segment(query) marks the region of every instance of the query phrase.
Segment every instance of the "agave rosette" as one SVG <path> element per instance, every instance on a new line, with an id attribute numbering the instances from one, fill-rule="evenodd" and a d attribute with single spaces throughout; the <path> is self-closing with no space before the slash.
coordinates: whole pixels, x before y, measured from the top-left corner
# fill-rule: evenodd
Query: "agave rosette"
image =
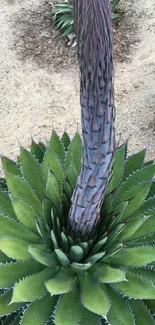
<path id="1" fill-rule="evenodd" d="M 45 147 L 42 143 L 32 141 L 30 153 L 21 146 L 19 161 L 14 162 L 2 156 L 2 164 L 5 171 L 6 179 L 0 181 L 0 291 L 0 316 L 3 324 L 8 325 L 54 324 L 59 325 L 97 325 L 101 324 L 124 325 L 124 317 L 126 325 L 155 325 L 155 214 L 154 210 L 155 202 L 155 183 L 153 179 L 155 171 L 155 165 L 152 161 L 144 163 L 145 149 L 127 159 L 127 144 L 122 145 L 116 152 L 113 173 L 101 211 L 101 217 L 98 226 L 88 237 L 82 238 L 77 234 L 76 239 L 68 223 L 68 215 L 70 207 L 72 194 L 81 168 L 82 142 L 78 132 L 71 141 L 66 131 L 60 139 L 53 129 L 49 145 Z"/>

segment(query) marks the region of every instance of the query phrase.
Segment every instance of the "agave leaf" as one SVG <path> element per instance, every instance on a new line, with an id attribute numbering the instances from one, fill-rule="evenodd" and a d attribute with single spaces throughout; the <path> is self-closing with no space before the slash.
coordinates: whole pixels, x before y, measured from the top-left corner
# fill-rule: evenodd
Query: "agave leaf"
<path id="1" fill-rule="evenodd" d="M 38 218 L 38 214 L 28 203 L 23 200 L 19 198 L 12 198 L 12 203 L 17 219 L 24 225 L 29 229 L 35 233 L 38 234 L 38 232 L 36 226 L 36 221 Z"/>
<path id="2" fill-rule="evenodd" d="M 60 263 L 63 267 L 66 267 L 70 265 L 70 261 L 66 255 L 59 249 L 55 249 L 55 252 Z"/>
<path id="3" fill-rule="evenodd" d="M 107 285 L 103 285 L 105 292 L 109 298 L 111 302 L 109 312 L 108 310 L 107 318 L 110 324 L 119 325 L 135 325 L 134 319 L 132 313 L 127 304 L 125 300 L 109 286 Z"/>
<path id="4" fill-rule="evenodd" d="M 35 158 L 36 159 L 37 159 L 40 164 L 43 162 L 44 152 L 38 144 L 32 139 L 31 146 L 31 153 Z"/>
<path id="5" fill-rule="evenodd" d="M 31 246 L 30 245 L 28 250 L 31 255 L 32 255 L 35 260 L 44 265 L 49 266 L 57 266 L 59 265 L 58 261 L 54 252 L 45 252 L 36 247 Z"/>
<path id="6" fill-rule="evenodd" d="M 57 269 L 55 268 L 48 267 L 43 270 L 39 272 L 25 278 L 16 284 L 13 289 L 12 300 L 13 303 L 22 302 L 30 302 L 40 297 L 44 294 L 46 293 L 46 288 L 44 283 L 52 276 L 56 273 Z"/>
<path id="7" fill-rule="evenodd" d="M 25 179 L 28 183 L 32 187 L 36 194 L 40 199 L 42 202 L 43 196 L 44 198 L 45 192 L 46 184 L 43 176 L 42 169 L 40 165 L 37 160 L 36 160 L 32 154 L 22 147 L 20 149 L 20 155 L 21 165 L 23 173 Z"/>
<path id="8" fill-rule="evenodd" d="M 51 297 L 48 293 L 41 298 L 31 303 L 25 311 L 23 316 L 22 318 L 21 325 L 35 325 L 33 324 L 41 325 L 45 325 L 46 321 L 49 319 L 53 309 L 54 309 L 56 304 L 57 298 L 54 296 Z"/>
<path id="9" fill-rule="evenodd" d="M 79 246 L 72 246 L 69 253 L 70 259 L 75 262 L 78 262 L 83 258 L 84 254 L 82 248 Z"/>
<path id="10" fill-rule="evenodd" d="M 153 197 L 152 197 L 146 200 L 141 206 L 136 213 L 136 215 L 140 215 L 147 216 L 154 215 L 155 205 L 155 196 Z"/>
<path id="11" fill-rule="evenodd" d="M 38 214 L 42 216 L 43 215 L 43 211 L 41 202 L 40 201 L 26 182 L 18 176 L 11 174 L 7 174 L 6 176 L 8 187 L 11 193 L 12 197 L 21 198 L 23 199 L 33 207 L 38 213 Z"/>
<path id="12" fill-rule="evenodd" d="M 82 143 L 81 138 L 78 132 L 77 132 L 72 140 L 68 149 L 66 160 L 66 171 L 72 162 L 76 170 L 78 175 L 80 175 L 79 174 L 81 170 L 81 161 L 83 149 L 82 148 Z"/>
<path id="13" fill-rule="evenodd" d="M 67 181 L 70 185 L 72 189 L 73 191 L 75 187 L 77 182 L 78 175 L 76 169 L 75 170 L 74 166 L 72 161 L 68 168 L 66 173 L 66 177 Z"/>
<path id="14" fill-rule="evenodd" d="M 7 192 L 2 191 L 1 189 L 0 192 L 0 214 L 2 214 L 6 216 L 9 216 L 15 219 L 16 219 L 15 213 L 14 213 L 10 198 Z"/>
<path id="15" fill-rule="evenodd" d="M 155 233 L 155 215 L 154 215 L 150 217 L 145 217 L 144 215 L 143 222 L 139 228 L 137 230 L 129 239 L 132 240 L 137 239 L 144 236 L 150 235 L 154 233 Z"/>
<path id="16" fill-rule="evenodd" d="M 115 253 L 114 255 L 109 257 L 106 259 L 106 263 L 114 265 L 129 266 L 134 267 L 138 266 L 142 266 L 152 262 L 153 261 L 155 261 L 155 249 L 154 247 L 146 246 L 141 246 L 143 247 L 124 248 Z"/>
<path id="17" fill-rule="evenodd" d="M 132 310 L 134 317 L 136 325 L 144 325 L 148 324 L 150 325 L 154 325 L 154 320 L 146 306 L 143 303 L 143 302 L 136 300 L 130 300 L 130 305 L 132 308 Z M 125 318 L 126 320 L 126 317 Z"/>
<path id="18" fill-rule="evenodd" d="M 115 155 L 115 159 L 113 171 L 113 175 L 109 185 L 108 188 L 106 195 L 110 193 L 115 190 L 118 186 L 120 182 L 121 178 L 123 174 L 124 163 L 125 157 L 126 148 L 126 144 L 124 144 L 116 151 Z"/>
<path id="19" fill-rule="evenodd" d="M 109 237 L 106 237 L 96 243 L 92 250 L 93 253 L 98 253 L 103 246 L 106 242 L 108 238 Z"/>
<path id="20" fill-rule="evenodd" d="M 107 298 L 105 294 L 98 284 L 88 272 L 85 272 L 84 274 L 78 277 L 80 282 L 81 292 L 82 303 L 85 308 L 94 313 L 103 317 L 105 317 L 107 314 L 109 307 L 108 299 Z"/>
<path id="21" fill-rule="evenodd" d="M 0 263 L 4 263 L 12 261 L 10 259 L 10 258 L 3 253 L 2 252 L 1 250 L 0 253 Z"/>
<path id="22" fill-rule="evenodd" d="M 72 290 L 73 280 L 74 280 L 74 276 L 73 272 L 66 268 L 61 267 L 58 272 L 53 278 L 46 282 L 46 287 L 48 291 L 49 291 L 51 295 L 57 295 L 66 293 Z"/>
<path id="23" fill-rule="evenodd" d="M 119 203 L 122 201 L 130 199 L 133 197 L 131 192 L 131 188 L 134 188 L 141 183 L 146 182 L 150 182 L 152 179 L 154 175 L 155 171 L 155 164 L 148 166 L 137 171 L 128 178 L 122 185 L 117 192 L 114 199 L 113 203 L 113 207 L 114 207 Z M 128 191 L 129 193 L 131 195 L 128 195 Z"/>
<path id="24" fill-rule="evenodd" d="M 82 272 L 88 270 L 90 267 L 91 269 L 92 264 L 90 263 L 83 264 L 77 263 L 72 263 L 71 266 L 72 269 L 77 272 L 81 272 L 82 270 Z"/>
<path id="25" fill-rule="evenodd" d="M 0 178 L 0 191 L 3 190 L 3 191 L 7 191 L 7 187 L 6 180 L 4 178 Z"/>
<path id="26" fill-rule="evenodd" d="M 82 314 L 81 318 L 80 325 L 87 325 L 85 324 L 94 325 L 100 325 L 99 319 L 100 320 L 99 316 L 95 314 L 84 308 L 82 310 Z"/>
<path id="27" fill-rule="evenodd" d="M 59 186 L 56 178 L 49 170 L 47 183 L 46 194 L 47 198 L 52 202 L 52 204 L 57 211 L 58 215 L 61 215 L 62 210 L 61 197 Z"/>
<path id="28" fill-rule="evenodd" d="M 29 243 L 23 240 L 17 238 L 9 237 L 2 237 L 4 238 L 0 238 L 0 250 L 10 258 L 20 260 L 27 260 L 31 259 L 31 255 L 29 254 L 28 249 Z"/>
<path id="29" fill-rule="evenodd" d="M 63 164 L 64 164 L 65 158 L 65 150 L 62 144 L 60 139 L 55 130 L 52 130 L 52 134 L 50 140 L 50 147 L 55 153 L 61 162 Z"/>
<path id="30" fill-rule="evenodd" d="M 0 215 L 0 226 L 1 224 L 0 231 L 0 237 L 7 236 L 12 236 L 20 238 L 25 240 L 26 241 L 34 243 L 39 243 L 41 238 L 34 233 L 29 230 L 21 224 L 18 222 L 2 215 Z"/>
<path id="31" fill-rule="evenodd" d="M 81 242 L 79 245 L 82 249 L 85 255 L 87 255 L 89 251 L 89 244 L 86 242 Z"/>
<path id="32" fill-rule="evenodd" d="M 64 251 L 67 252 L 68 252 L 69 248 L 69 243 L 68 239 L 64 233 L 62 231 L 61 233 L 61 245 Z"/>
<path id="33" fill-rule="evenodd" d="M 150 190 L 148 194 L 147 199 L 148 199 L 154 196 L 155 194 L 155 181 L 153 181 L 151 185 Z"/>
<path id="34" fill-rule="evenodd" d="M 130 273 L 137 275 L 144 278 L 150 282 L 151 282 L 152 285 L 155 286 L 155 268 L 132 268 L 130 271 Z"/>
<path id="35" fill-rule="evenodd" d="M 148 282 L 148 280 L 141 277 L 127 272 L 126 275 L 126 279 L 129 280 L 121 283 L 114 283 L 113 286 L 117 288 L 120 292 L 127 296 L 131 298 L 138 299 L 154 299 L 155 295 L 155 288 L 152 284 Z"/>
<path id="36" fill-rule="evenodd" d="M 7 172 L 17 175 L 21 176 L 22 175 L 20 167 L 15 161 L 13 161 L 6 157 L 2 156 L 1 159 L 1 161 L 4 171 Z"/>
<path id="37" fill-rule="evenodd" d="M 66 181 L 64 184 L 64 185 L 63 189 L 66 196 L 69 202 L 69 206 L 70 204 L 73 192 L 73 190 L 68 182 Z"/>
<path id="38" fill-rule="evenodd" d="M 43 171 L 45 179 L 47 179 L 48 175 L 48 173 L 49 169 L 50 169 L 52 173 L 53 173 L 57 180 L 61 191 L 64 179 L 64 174 L 62 166 L 60 161 L 54 151 L 51 150 L 50 146 L 49 146 L 46 151 L 43 162 Z"/>
<path id="39" fill-rule="evenodd" d="M 65 131 L 62 136 L 61 139 L 61 141 L 66 151 L 67 151 L 70 144 L 70 138 L 67 132 Z"/>
<path id="40" fill-rule="evenodd" d="M 152 300 L 145 300 L 145 304 L 150 311 L 151 311 L 151 314 L 155 316 L 155 300 L 154 299 Z"/>
<path id="41" fill-rule="evenodd" d="M 115 220 L 113 225 L 115 225 L 122 221 L 122 216 L 123 218 L 124 213 L 126 210 L 129 204 L 129 203 L 128 199 L 127 201 L 121 202 L 112 210 L 111 214 L 113 217 L 113 215 L 115 216 Z"/>
<path id="42" fill-rule="evenodd" d="M 112 268 L 109 266 L 102 263 L 99 263 L 95 265 L 90 269 L 90 273 L 91 273 L 93 277 L 97 278 L 98 281 L 102 283 L 106 283 L 121 282 L 126 280 L 125 273 L 124 271 L 119 269 L 113 268 Z"/>
<path id="43" fill-rule="evenodd" d="M 143 149 L 143 150 L 133 155 L 127 159 L 124 165 L 123 181 L 127 178 L 134 172 L 136 172 L 136 171 L 141 169 L 143 165 L 145 157 L 146 151 L 146 149 Z"/>
<path id="44" fill-rule="evenodd" d="M 19 279 L 31 274 L 37 272 L 41 271 L 43 268 L 44 267 L 40 264 L 34 261 L 18 261 L 18 262 L 3 264 L 4 265 L 0 265 L 0 287 L 2 288 L 6 288 L 13 287 L 14 283 L 18 281 Z"/>
<path id="45" fill-rule="evenodd" d="M 68 293 L 62 296 L 59 302 L 58 303 L 55 314 L 55 324 L 60 325 L 75 325 L 79 324 L 81 310 L 80 295 L 77 285 L 76 280 L 73 285 L 72 290 Z"/>
<path id="46" fill-rule="evenodd" d="M 130 216 L 136 211 L 137 211 L 140 206 L 141 206 L 145 199 L 150 188 L 151 182 L 144 182 L 146 183 L 142 183 L 131 189 L 131 191 L 128 191 L 126 195 L 124 195 L 123 199 L 130 199 L 130 201 L 126 210 L 121 220 L 122 221 L 126 220 L 129 216 Z"/>
<path id="47" fill-rule="evenodd" d="M 101 252 L 103 253 L 98 253 L 94 255 L 93 255 L 86 260 L 87 263 L 89 263 L 93 264 L 100 260 L 101 258 L 102 260 L 102 258 L 105 254 L 105 252 Z"/>
<path id="48" fill-rule="evenodd" d="M 20 303 L 10 304 L 12 293 L 12 289 L 9 290 L 4 293 L 5 294 L 0 295 L 0 316 L 7 315 L 8 315 L 13 312 L 19 309 L 23 306 L 23 303 Z"/>
<path id="49" fill-rule="evenodd" d="M 143 216 L 137 216 L 135 217 L 128 221 L 128 222 L 122 231 L 117 237 L 117 241 L 118 240 L 133 239 L 134 237 L 134 235 L 140 227 L 144 222 L 145 220 Z"/>

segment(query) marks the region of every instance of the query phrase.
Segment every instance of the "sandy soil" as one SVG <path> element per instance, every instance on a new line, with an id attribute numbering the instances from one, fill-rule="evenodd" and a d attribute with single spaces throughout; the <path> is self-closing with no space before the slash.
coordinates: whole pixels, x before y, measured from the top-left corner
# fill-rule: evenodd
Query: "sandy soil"
<path id="1" fill-rule="evenodd" d="M 44 51 L 43 52 L 44 60 L 36 60 L 37 52 L 41 45 L 36 43 L 37 35 L 34 38 L 35 50 L 28 48 L 28 54 L 23 59 L 23 52 L 20 56 L 20 45 L 23 49 L 24 36 L 21 32 L 21 25 L 18 24 L 22 16 L 30 11 L 37 11 L 38 6 L 42 4 L 44 0 L 1 0 L 0 13 L 1 22 L 0 35 L 1 44 L 0 47 L 0 151 L 12 158 L 15 158 L 19 151 L 17 139 L 24 145 L 28 147 L 30 140 L 30 131 L 34 138 L 48 139 L 50 134 L 52 125 L 61 133 L 66 123 L 67 130 L 72 134 L 75 130 L 78 122 L 80 126 L 79 85 L 78 69 L 76 63 L 67 63 L 67 59 L 63 67 L 58 59 L 59 66 L 55 70 L 48 52 L 47 63 Z M 116 62 L 115 86 L 117 115 L 117 134 L 121 133 L 122 141 L 130 137 L 130 151 L 132 152 L 150 144 L 148 151 L 148 158 L 155 156 L 155 146 L 154 142 L 155 138 L 155 4 L 154 0 L 127 0 L 126 4 L 128 11 L 133 10 L 133 14 L 130 20 L 130 27 L 137 25 L 137 29 L 134 31 L 136 35 L 136 41 L 130 47 L 130 53 L 126 62 Z M 43 31 L 41 36 L 49 42 L 52 50 L 53 45 L 49 36 L 49 30 Z M 128 31 L 130 39 L 133 31 L 129 29 Z M 29 45 L 26 43 L 24 53 Z M 65 55 L 62 50 L 61 59 Z"/>

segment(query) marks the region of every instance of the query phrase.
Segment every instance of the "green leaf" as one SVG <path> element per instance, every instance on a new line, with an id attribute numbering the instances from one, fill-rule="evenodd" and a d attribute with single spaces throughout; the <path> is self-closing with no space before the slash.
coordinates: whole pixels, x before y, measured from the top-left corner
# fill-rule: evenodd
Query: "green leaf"
<path id="1" fill-rule="evenodd" d="M 47 183 L 46 195 L 48 199 L 52 202 L 52 205 L 56 208 L 58 215 L 61 215 L 62 206 L 61 201 L 60 191 L 58 183 L 56 177 L 49 171 Z"/>
<path id="2" fill-rule="evenodd" d="M 59 249 L 55 249 L 55 252 L 60 263 L 63 267 L 66 267 L 70 265 L 70 261 L 66 255 Z"/>
<path id="3" fill-rule="evenodd" d="M 132 173 L 137 171 L 138 170 L 142 168 L 144 162 L 146 151 L 146 149 L 143 149 L 143 150 L 133 155 L 127 159 L 124 165 L 124 169 L 123 180 L 124 180 L 129 177 Z"/>
<path id="4" fill-rule="evenodd" d="M 4 293 L 5 294 L 0 295 L 0 316 L 7 315 L 19 309 L 23 306 L 23 303 L 20 303 L 10 304 L 12 293 L 12 289 L 9 290 Z"/>
<path id="5" fill-rule="evenodd" d="M 135 231 L 136 233 L 138 228 L 139 230 L 139 227 L 143 224 L 145 220 L 144 217 L 140 216 L 137 216 L 135 217 L 128 221 L 128 222 L 125 227 L 122 231 L 121 234 L 120 233 L 117 237 L 117 240 L 119 240 L 132 239 L 134 237 Z"/>
<path id="6" fill-rule="evenodd" d="M 131 175 L 122 185 L 117 192 L 114 198 L 113 205 L 113 207 L 119 203 L 125 200 L 126 200 L 133 198 L 131 189 L 143 182 L 150 182 L 152 179 L 154 175 L 155 171 L 155 165 L 151 165 L 146 167 L 145 167 Z M 129 196 L 128 194 L 129 191 Z"/>
<path id="7" fill-rule="evenodd" d="M 48 321 L 52 312 L 52 310 L 54 310 L 56 304 L 57 298 L 54 296 L 51 297 L 49 294 L 46 294 L 40 299 L 31 303 L 28 307 L 24 313 L 21 323 L 21 325 L 35 325 L 33 324 L 40 325 L 45 325 L 46 321 Z"/>
<path id="8" fill-rule="evenodd" d="M 43 198 L 45 193 L 46 184 L 43 176 L 42 169 L 40 165 L 37 161 L 32 154 L 22 147 L 20 149 L 20 157 L 23 174 L 25 179 L 30 185 L 32 187 L 36 194 L 40 199 L 42 201 Z"/>
<path id="9" fill-rule="evenodd" d="M 127 281 L 121 283 L 117 283 L 113 284 L 120 292 L 127 296 L 131 298 L 138 299 L 154 299 L 155 295 L 155 287 L 145 279 L 139 276 L 133 274 L 127 273 L 126 276 Z"/>
<path id="10" fill-rule="evenodd" d="M 124 248 L 120 250 L 115 254 L 113 256 L 107 257 L 109 258 L 105 261 L 109 264 L 125 266 L 132 266 L 130 267 L 142 266 L 152 262 L 153 261 L 155 261 L 155 249 L 154 247 L 146 246 L 141 246 L 143 247 Z"/>
<path id="11" fill-rule="evenodd" d="M 71 291 L 68 293 L 62 296 L 57 306 L 55 314 L 55 323 L 58 325 L 75 325 L 79 324 L 81 309 L 80 299 L 80 295 L 76 282 L 75 282 Z"/>
<path id="12" fill-rule="evenodd" d="M 6 216 L 9 216 L 15 219 L 16 219 L 15 213 L 14 213 L 10 198 L 7 192 L 2 191 L 1 189 L 0 192 L 0 214 L 2 214 Z"/>
<path id="13" fill-rule="evenodd" d="M 72 189 L 73 191 L 75 187 L 77 182 L 78 175 L 76 169 L 75 169 L 73 164 L 72 161 L 68 168 L 66 173 L 66 177 L 67 181 L 70 185 Z"/>
<path id="14" fill-rule="evenodd" d="M 109 237 L 106 237 L 104 238 L 98 242 L 97 242 L 93 248 L 92 252 L 94 253 L 98 253 L 102 247 L 103 247 L 106 242 L 108 238 Z"/>
<path id="15" fill-rule="evenodd" d="M 49 170 L 50 169 L 52 173 L 53 173 L 57 180 L 61 191 L 64 179 L 64 174 L 62 166 L 60 161 L 57 156 L 55 152 L 51 150 L 50 146 L 49 146 L 46 151 L 43 162 L 43 171 L 45 179 L 47 179 Z"/>
<path id="16" fill-rule="evenodd" d="M 144 215 L 143 219 L 143 223 L 141 225 L 137 230 L 130 238 L 130 240 L 137 239 L 144 236 L 151 235 L 153 233 L 155 233 L 155 215 L 153 215 L 149 217 L 147 217 Z"/>
<path id="17" fill-rule="evenodd" d="M 100 260 L 105 254 L 105 252 L 101 252 L 103 253 L 100 253 L 93 255 L 86 260 L 87 263 L 89 263 L 93 264 Z"/>
<path id="18" fill-rule="evenodd" d="M 69 242 L 67 237 L 62 231 L 61 233 L 61 246 L 62 246 L 64 251 L 67 252 L 68 252 L 69 248 Z"/>
<path id="19" fill-rule="evenodd" d="M 12 198 L 12 204 L 18 220 L 29 229 L 35 233 L 38 234 L 38 232 L 36 226 L 36 221 L 38 218 L 38 213 L 27 203 L 23 200 L 19 198 Z"/>
<path id="20" fill-rule="evenodd" d="M 50 140 L 50 147 L 55 153 L 63 165 L 65 158 L 65 150 L 62 144 L 60 139 L 55 130 L 52 130 L 52 134 Z"/>
<path id="21" fill-rule="evenodd" d="M 98 281 L 102 283 L 106 283 L 121 282 L 126 280 L 125 273 L 125 272 L 119 269 L 112 268 L 109 266 L 102 263 L 99 263 L 95 265 L 90 269 L 90 273 L 91 273 L 93 277 L 97 278 Z"/>
<path id="22" fill-rule="evenodd" d="M 12 196 L 17 198 L 21 198 L 23 199 L 33 207 L 38 213 L 38 214 L 42 216 L 43 214 L 42 204 L 41 203 L 37 196 L 34 193 L 27 183 L 24 180 L 17 176 L 12 174 L 7 174 L 6 177 L 8 186 L 10 190 Z"/>
<path id="23" fill-rule="evenodd" d="M 59 265 L 58 261 L 54 252 L 45 252 L 36 247 L 31 246 L 30 245 L 28 250 L 31 255 L 32 255 L 35 260 L 44 265 L 49 266 L 55 266 Z"/>
<path id="24" fill-rule="evenodd" d="M 150 325 L 154 325 L 154 320 L 146 306 L 142 303 L 144 302 L 134 300 L 130 300 L 130 305 L 132 308 L 132 310 L 134 317 L 136 325 L 146 325 L 146 324 Z"/>
<path id="25" fill-rule="evenodd" d="M 134 320 L 132 313 L 127 304 L 125 300 L 109 286 L 108 285 L 104 285 L 103 287 L 108 297 L 111 302 L 109 311 L 107 315 L 107 318 L 110 324 L 119 325 L 135 325 Z"/>
<path id="26" fill-rule="evenodd" d="M 40 146 L 32 139 L 31 146 L 31 154 L 37 159 L 40 164 L 43 162 L 44 153 L 44 149 L 43 151 Z"/>
<path id="27" fill-rule="evenodd" d="M 84 254 L 82 248 L 79 246 L 72 246 L 69 253 L 70 259 L 75 262 L 78 262 L 83 258 Z"/>
<path id="28" fill-rule="evenodd" d="M 70 138 L 67 132 L 65 131 L 62 136 L 61 139 L 61 141 L 66 151 L 67 151 L 70 144 Z"/>
<path id="29" fill-rule="evenodd" d="M 20 168 L 20 166 L 15 162 L 6 157 L 3 157 L 2 155 L 1 160 L 3 168 L 6 171 L 4 172 L 12 173 L 12 174 L 21 176 L 22 174 Z"/>
<path id="30" fill-rule="evenodd" d="M 88 272 L 85 272 L 85 274 L 81 276 L 78 277 L 80 282 L 81 291 L 82 293 L 81 295 L 83 306 L 87 309 L 91 311 L 100 316 L 105 317 L 107 314 L 109 307 L 108 299 L 107 299 L 105 294 L 98 284 L 97 283 Z"/>
<path id="31" fill-rule="evenodd" d="M 124 195 L 123 199 L 128 200 L 130 199 L 130 201 L 126 210 L 121 220 L 122 221 L 126 220 L 129 216 L 130 216 L 136 211 L 137 211 L 140 206 L 141 206 L 145 199 L 150 188 L 151 182 L 146 182 L 144 183 L 138 184 L 138 185 L 127 192 L 126 195 Z"/>
<path id="32" fill-rule="evenodd" d="M 0 251 L 0 263 L 3 263 L 10 262 L 10 258 Z"/>
<path id="33" fill-rule="evenodd" d="M 52 275 L 53 277 L 56 272 L 56 268 L 53 268 L 49 267 L 37 273 L 27 277 L 15 285 L 13 289 L 12 302 L 30 302 L 37 299 L 46 293 L 45 281 L 47 281 Z"/>
<path id="34" fill-rule="evenodd" d="M 76 170 L 78 175 L 80 175 L 79 174 L 81 170 L 81 162 L 83 149 L 82 146 L 82 141 L 80 136 L 78 132 L 77 132 L 74 137 L 70 144 L 70 145 L 68 149 L 66 160 L 66 171 L 68 168 L 72 161 Z"/>
<path id="35" fill-rule="evenodd" d="M 51 279 L 50 280 L 46 282 L 46 287 L 48 291 L 49 291 L 51 295 L 57 295 L 66 293 L 72 290 L 72 287 L 74 278 L 74 274 L 69 269 L 61 267 L 57 274 Z"/>
<path id="36" fill-rule="evenodd" d="M 71 266 L 72 269 L 77 272 L 82 271 L 82 272 L 88 270 L 90 267 L 91 269 L 92 264 L 90 263 L 83 264 L 77 263 L 72 263 Z"/>
<path id="37" fill-rule="evenodd" d="M 143 268 L 134 268 L 136 269 L 132 268 L 130 271 L 130 273 L 137 275 L 144 278 L 148 281 L 154 286 L 155 286 L 155 268 L 148 268 L 150 267 L 146 268 L 145 267 Z"/>
<path id="38" fill-rule="evenodd" d="M 107 191 L 106 195 L 110 193 L 115 190 L 118 186 L 120 182 L 123 172 L 125 156 L 126 148 L 126 144 L 124 144 L 116 151 L 115 155 L 115 159 L 113 171 L 113 175 L 109 185 L 108 187 L 108 191 Z"/>
<path id="39" fill-rule="evenodd" d="M 14 325 L 14 322 L 16 319 L 15 315 L 17 315 L 13 313 L 10 315 L 5 317 L 5 320 L 2 320 L 2 324 L 5 325 L 11 325 L 9 324 Z"/>
<path id="40" fill-rule="evenodd" d="M 0 237 L 7 236 L 12 236 L 17 237 L 29 242 L 36 243 L 40 242 L 40 237 L 38 236 L 34 233 L 28 230 L 28 229 L 18 222 L 2 215 L 0 215 L 0 226 L 1 224 L 0 231 Z"/>
<path id="41" fill-rule="evenodd" d="M 18 262 L 3 264 L 4 265 L 0 265 L 0 287 L 2 288 L 6 288 L 13 287 L 15 282 L 16 282 L 23 277 L 30 275 L 32 273 L 38 272 L 43 269 L 43 266 L 40 264 L 34 261 L 21 261 L 23 262 L 18 261 Z"/>
<path id="42" fill-rule="evenodd" d="M 29 254 L 28 249 L 29 243 L 20 239 L 9 237 L 3 237 L 5 238 L 0 238 L 0 250 L 9 257 L 13 259 L 22 260 L 27 260 L 31 259 L 31 255 Z"/>
<path id="43" fill-rule="evenodd" d="M 99 316 L 93 313 L 88 310 L 83 308 L 82 311 L 82 315 L 80 323 L 80 325 L 87 325 L 85 324 L 94 325 L 100 325 L 99 319 L 100 320 Z"/>

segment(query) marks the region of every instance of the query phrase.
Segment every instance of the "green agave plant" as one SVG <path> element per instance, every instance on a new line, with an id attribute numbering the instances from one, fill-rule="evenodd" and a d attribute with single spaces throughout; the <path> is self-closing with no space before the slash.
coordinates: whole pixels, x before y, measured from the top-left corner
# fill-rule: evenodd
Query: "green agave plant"
<path id="1" fill-rule="evenodd" d="M 65 131 L 61 138 L 53 131 L 48 145 L 32 140 L 30 152 L 20 146 L 20 156 L 16 163 L 2 155 L 2 165 L 5 172 L 5 179 L 0 180 L 0 315 L 2 325 L 45 325 L 49 324 L 62 325 L 155 325 L 155 183 L 154 179 L 155 165 L 153 161 L 145 162 L 145 149 L 127 158 L 127 142 L 116 150 L 115 145 L 115 119 L 113 83 L 113 36 L 109 0 L 79 0 L 74 2 L 75 22 L 80 70 L 80 91 L 82 126 L 82 140 L 77 132 L 72 140 Z"/>
<path id="2" fill-rule="evenodd" d="M 50 142 L 46 148 L 42 143 L 36 144 L 33 140 L 31 146 L 31 153 L 21 146 L 18 164 L 3 156 L 2 164 L 6 174 L 6 183 L 1 179 L 0 186 L 0 283 L 1 292 L 0 301 L 0 312 L 2 324 L 15 325 L 15 324 L 28 325 L 34 324 L 41 325 L 47 324 L 66 325 L 106 324 L 117 325 L 138 325 L 155 324 L 155 213 L 155 183 L 153 179 L 155 171 L 155 165 L 152 161 L 144 163 L 146 149 L 128 158 L 127 157 L 127 144 L 122 145 L 116 152 L 113 176 L 109 185 L 101 211 L 100 221 L 95 231 L 81 239 L 74 236 L 68 224 L 68 215 L 73 191 L 77 182 L 77 178 L 81 168 L 82 146 L 81 137 L 77 132 L 71 142 L 66 131 L 60 139 L 53 129 Z"/>

